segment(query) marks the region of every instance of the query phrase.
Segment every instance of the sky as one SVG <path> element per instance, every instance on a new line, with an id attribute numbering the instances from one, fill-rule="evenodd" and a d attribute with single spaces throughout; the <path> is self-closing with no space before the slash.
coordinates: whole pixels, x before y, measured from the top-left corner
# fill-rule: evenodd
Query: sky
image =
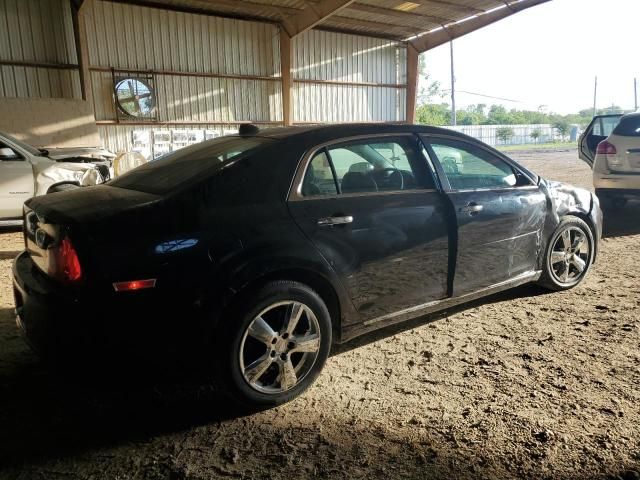
<path id="1" fill-rule="evenodd" d="M 501 104 L 509 108 L 539 110 L 563 114 L 574 113 L 593 106 L 594 78 L 598 77 L 597 108 L 605 108 L 615 104 L 627 109 L 634 108 L 633 80 L 637 77 L 640 91 L 640 56 L 637 52 L 638 23 L 640 19 L 640 0 L 552 0 L 502 20 L 454 41 L 454 59 L 458 109 L 476 103 Z M 440 81 L 442 89 L 450 89 L 450 58 L 449 43 L 425 53 L 427 70 L 431 80 Z M 509 101 L 471 95 L 463 91 L 504 98 Z M 448 96 L 442 102 L 451 102 Z"/>

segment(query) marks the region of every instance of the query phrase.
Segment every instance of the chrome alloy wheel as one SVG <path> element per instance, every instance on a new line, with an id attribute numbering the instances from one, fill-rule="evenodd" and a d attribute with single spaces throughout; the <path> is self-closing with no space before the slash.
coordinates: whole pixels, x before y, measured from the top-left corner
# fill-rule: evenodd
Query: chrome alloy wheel
<path id="1" fill-rule="evenodd" d="M 580 228 L 574 227 L 568 227 L 560 232 L 556 239 L 551 252 L 549 260 L 551 268 L 551 272 L 557 281 L 563 284 L 569 284 L 576 283 L 581 277 L 587 268 L 590 260 L 590 248 L 589 241 L 586 234 Z"/>
<path id="2" fill-rule="evenodd" d="M 318 320 L 310 307 L 296 301 L 283 301 L 272 304 L 260 312 L 250 323 L 241 340 L 239 354 L 239 363 L 244 380 L 254 389 L 262 393 L 273 394 L 281 393 L 291 389 L 304 379 L 314 366 L 320 349 L 321 337 Z"/>

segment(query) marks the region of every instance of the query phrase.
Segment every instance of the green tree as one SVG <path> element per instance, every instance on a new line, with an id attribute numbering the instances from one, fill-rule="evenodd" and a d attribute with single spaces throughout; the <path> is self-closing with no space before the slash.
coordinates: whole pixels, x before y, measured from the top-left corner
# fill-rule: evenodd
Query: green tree
<path id="1" fill-rule="evenodd" d="M 419 59 L 418 71 L 419 85 L 417 100 L 417 104 L 420 105 L 430 103 L 435 99 L 441 100 L 440 99 L 444 98 L 445 94 L 442 90 L 440 82 L 431 80 L 431 75 L 427 72 L 426 61 L 426 57 L 420 54 Z"/>
<path id="2" fill-rule="evenodd" d="M 512 128 L 508 127 L 497 128 L 496 134 L 497 138 L 503 142 L 505 144 L 512 138 L 514 134 L 514 130 Z"/>
<path id="3" fill-rule="evenodd" d="M 530 134 L 529 136 L 533 139 L 535 143 L 538 143 L 538 139 L 540 138 L 541 134 L 541 130 L 539 129 L 534 129 Z"/>
<path id="4" fill-rule="evenodd" d="M 489 110 L 485 124 L 496 125 L 503 125 L 510 124 L 511 120 L 510 116 L 504 106 L 498 105 L 492 105 Z"/>
<path id="5" fill-rule="evenodd" d="M 444 126 L 450 124 L 451 116 L 451 110 L 447 104 L 423 104 L 416 108 L 416 123 L 437 126 Z"/>
<path id="6" fill-rule="evenodd" d="M 569 132 L 570 128 L 570 125 L 568 121 L 564 119 L 559 119 L 553 123 L 553 127 L 557 132 L 560 136 L 562 141 L 564 141 Z"/>

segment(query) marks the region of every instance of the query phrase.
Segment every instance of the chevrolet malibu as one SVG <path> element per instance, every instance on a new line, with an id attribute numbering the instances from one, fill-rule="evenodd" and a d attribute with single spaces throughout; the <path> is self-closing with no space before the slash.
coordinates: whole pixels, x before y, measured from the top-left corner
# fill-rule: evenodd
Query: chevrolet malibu
<path id="1" fill-rule="evenodd" d="M 234 401 L 252 407 L 276 406 L 301 394 L 320 374 L 332 346 L 380 328 L 444 309 L 533 281 L 552 291 L 573 288 L 584 279 L 597 254 L 603 217 L 596 197 L 583 189 L 545 180 L 495 150 L 463 134 L 431 127 L 403 125 L 358 125 L 264 129 L 245 124 L 237 136 L 227 136 L 188 147 L 136 169 L 104 185 L 30 199 L 24 206 L 25 251 L 14 260 L 13 268 L 17 323 L 34 349 L 46 358 L 71 356 L 77 364 L 96 357 L 102 360 L 123 356 L 127 352 L 145 352 L 140 361 L 174 352 L 200 352 L 201 362 Z M 444 165 L 443 153 L 457 160 Z"/>

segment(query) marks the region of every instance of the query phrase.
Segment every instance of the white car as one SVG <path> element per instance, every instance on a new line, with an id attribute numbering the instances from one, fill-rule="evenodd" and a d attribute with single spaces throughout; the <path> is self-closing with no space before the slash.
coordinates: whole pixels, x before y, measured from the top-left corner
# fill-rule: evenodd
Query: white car
<path id="1" fill-rule="evenodd" d="M 21 224 L 23 202 L 31 197 L 78 187 L 94 185 L 107 181 L 112 174 L 111 159 L 115 156 L 104 149 L 90 148 L 42 150 L 26 144 L 6 134 L 0 133 L 0 224 Z"/>
<path id="2" fill-rule="evenodd" d="M 631 113 L 623 116 L 608 137 L 597 145 L 593 167 L 593 181 L 597 196 L 607 204 L 620 207 L 625 205 L 629 198 L 640 196 L 640 113 Z"/>

